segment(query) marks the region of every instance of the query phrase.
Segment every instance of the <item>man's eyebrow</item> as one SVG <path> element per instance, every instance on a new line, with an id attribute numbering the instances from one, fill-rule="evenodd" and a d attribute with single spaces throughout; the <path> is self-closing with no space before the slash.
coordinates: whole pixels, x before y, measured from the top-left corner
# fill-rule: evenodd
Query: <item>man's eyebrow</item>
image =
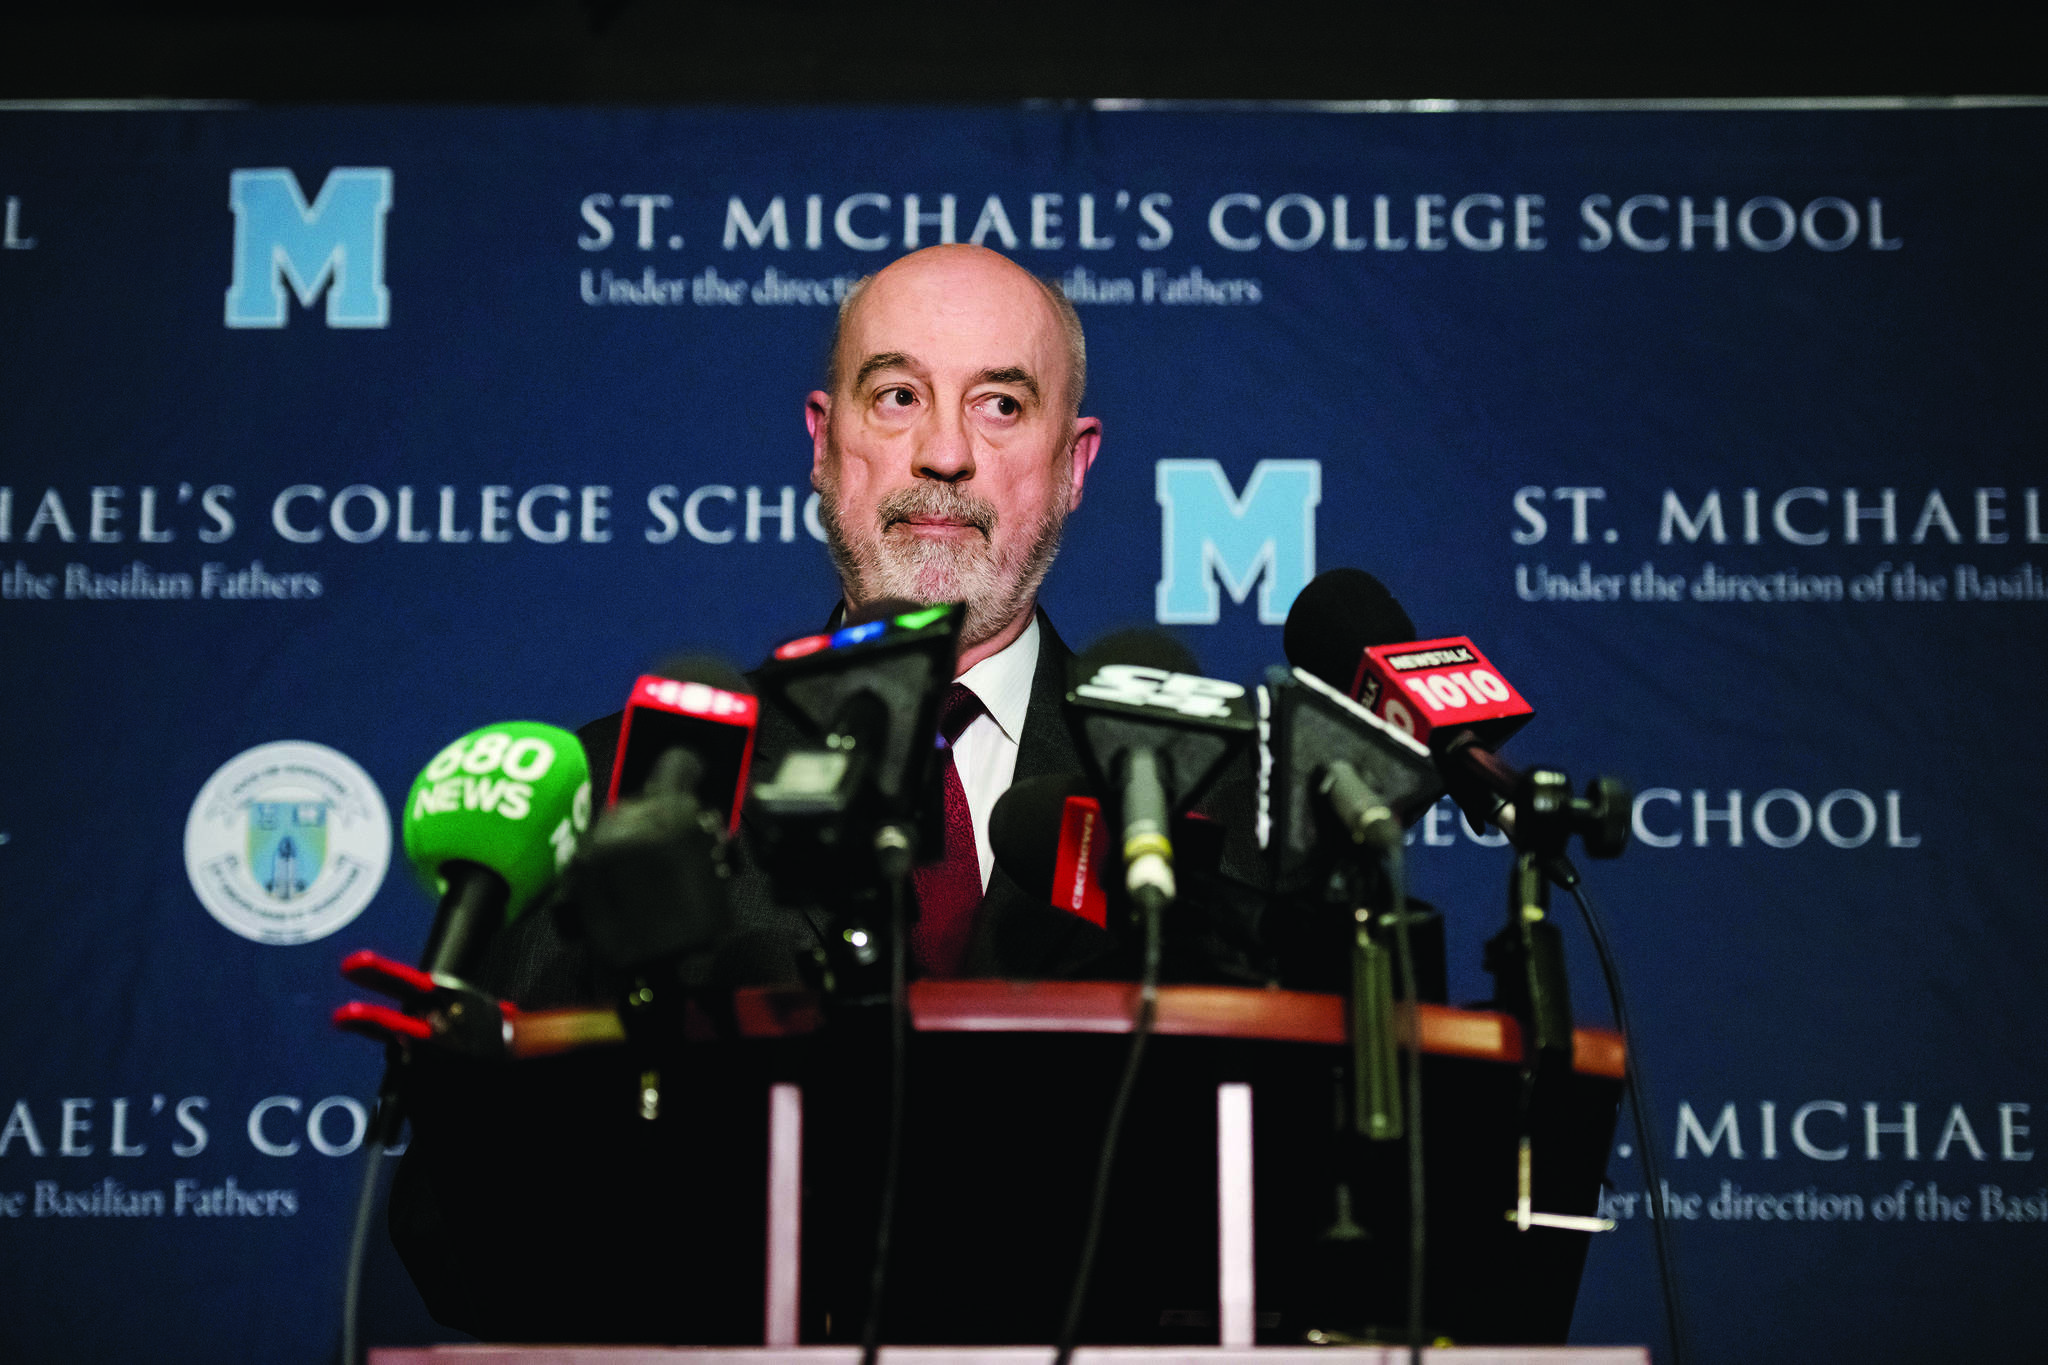
<path id="1" fill-rule="evenodd" d="M 891 369 L 901 369 L 914 370 L 918 368 L 909 355 L 897 352 L 871 354 L 859 367 L 854 378 L 852 387 L 858 391 L 872 375 L 880 371 Z"/>
<path id="2" fill-rule="evenodd" d="M 975 382 L 1014 385 L 1027 390 L 1035 400 L 1041 398 L 1040 386 L 1033 375 L 1027 370 L 1020 367 L 1011 366 L 984 370 L 975 377 Z"/>

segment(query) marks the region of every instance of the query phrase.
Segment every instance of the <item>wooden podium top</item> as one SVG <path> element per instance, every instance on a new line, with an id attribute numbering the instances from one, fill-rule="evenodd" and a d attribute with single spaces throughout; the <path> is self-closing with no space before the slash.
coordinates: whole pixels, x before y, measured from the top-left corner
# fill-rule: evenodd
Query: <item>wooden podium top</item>
<path id="1" fill-rule="evenodd" d="M 945 980 L 910 984 L 912 1027 L 921 1032 L 1010 1033 L 1128 1033 L 1135 1027 L 1139 991 L 1134 982 Z M 1160 987 L 1155 1031 L 1160 1035 L 1339 1045 L 1346 1041 L 1348 1011 L 1341 995 L 1229 986 L 1185 985 Z M 1519 1023 L 1510 1015 L 1424 1004 L 1419 1007 L 1422 1049 L 1431 1054 L 1507 1063 L 1524 1059 Z M 602 1008 L 518 1013 L 511 1018 L 512 1050 L 518 1057 L 534 1057 L 624 1040 L 616 1013 Z M 745 988 L 735 993 L 734 1015 L 740 1036 L 749 1038 L 795 1037 L 818 1031 L 824 1020 L 817 997 L 796 987 Z M 1578 1028 L 1574 1035 L 1574 1066 L 1580 1072 L 1619 1080 L 1624 1077 L 1624 1045 L 1620 1036 L 1606 1029 Z"/>

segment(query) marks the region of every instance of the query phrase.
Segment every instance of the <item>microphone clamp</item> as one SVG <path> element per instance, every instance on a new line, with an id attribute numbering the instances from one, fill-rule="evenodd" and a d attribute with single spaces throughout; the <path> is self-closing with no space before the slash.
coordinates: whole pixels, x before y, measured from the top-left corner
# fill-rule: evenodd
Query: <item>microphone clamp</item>
<path id="1" fill-rule="evenodd" d="M 1608 774 L 1592 779 L 1583 796 L 1573 796 L 1570 776 L 1558 769 L 1540 767 L 1519 771 L 1482 746 L 1474 733 L 1466 730 L 1445 746 L 1443 767 L 1450 779 L 1451 793 L 1476 832 L 1490 823 L 1508 835 L 1515 847 L 1533 855 L 1547 879 L 1568 891 L 1579 884 L 1579 874 L 1564 852 L 1571 837 L 1578 836 L 1589 857 L 1611 860 L 1626 850 L 1631 834 L 1632 791 L 1624 780 Z"/>
<path id="2" fill-rule="evenodd" d="M 333 1027 L 389 1044 L 423 1044 L 448 1053 L 483 1060 L 498 1060 L 510 1057 L 517 1008 L 449 976 L 435 976 L 369 950 L 358 950 L 344 959 L 340 972 L 354 985 L 394 997 L 400 1008 L 360 1001 L 345 1002 L 332 1016 Z"/>

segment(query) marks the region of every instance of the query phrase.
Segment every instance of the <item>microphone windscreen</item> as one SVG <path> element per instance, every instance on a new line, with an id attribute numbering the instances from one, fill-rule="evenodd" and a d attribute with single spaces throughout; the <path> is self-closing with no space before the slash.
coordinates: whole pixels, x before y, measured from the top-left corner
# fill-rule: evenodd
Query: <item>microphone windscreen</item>
<path id="1" fill-rule="evenodd" d="M 1068 773 L 1039 776 L 1014 783 L 997 802 L 990 817 L 990 842 L 996 864 L 1037 901 L 1050 901 L 1067 798 L 1089 795 L 1091 790 L 1082 774 Z"/>
<path id="2" fill-rule="evenodd" d="M 507 722 L 483 727 L 445 747 L 418 776 L 410 790 L 401 824 L 404 848 L 419 877 L 438 895 L 445 893 L 444 867 L 451 862 L 476 863 L 501 875 L 511 889 L 505 919 L 515 919 L 554 881 L 590 818 L 589 767 L 581 741 L 564 729 L 533 722 Z"/>
<path id="3" fill-rule="evenodd" d="M 1197 676 L 1201 674 L 1200 664 L 1190 650 L 1175 637 L 1155 629 L 1136 628 L 1114 632 L 1099 639 L 1080 657 L 1076 670 L 1078 677 L 1090 677 L 1102 666 L 1110 664 L 1132 665 Z"/>
<path id="4" fill-rule="evenodd" d="M 1365 648 L 1417 639 L 1411 619 L 1383 583 L 1367 572 L 1344 566 L 1322 572 L 1303 588 L 1291 607 L 1283 631 L 1283 649 L 1290 664 L 1303 669 L 1334 688 L 1350 694 Z"/>
<path id="5" fill-rule="evenodd" d="M 723 659 L 709 653 L 688 653 L 669 657 L 654 670 L 654 675 L 681 682 L 696 682 L 739 695 L 754 695 L 754 689 L 743 673 Z"/>

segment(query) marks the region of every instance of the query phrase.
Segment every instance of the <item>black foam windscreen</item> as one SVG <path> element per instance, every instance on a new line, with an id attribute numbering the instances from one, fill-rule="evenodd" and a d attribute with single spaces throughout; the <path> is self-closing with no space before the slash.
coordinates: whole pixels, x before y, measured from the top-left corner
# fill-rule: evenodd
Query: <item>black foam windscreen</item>
<path id="1" fill-rule="evenodd" d="M 1196 675 L 1201 673 L 1200 664 L 1188 648 L 1172 636 L 1156 629 L 1135 628 L 1114 632 L 1099 639 L 1080 657 L 1076 667 L 1076 675 L 1084 679 L 1106 664 L 1133 665 L 1158 669 L 1168 672 Z"/>
<path id="2" fill-rule="evenodd" d="M 1283 631 L 1283 649 L 1290 664 L 1303 669 L 1338 690 L 1350 694 L 1365 648 L 1417 639 L 1413 622 L 1389 590 L 1374 576 L 1357 568 L 1341 567 L 1323 571 L 1304 587 L 1291 607 Z"/>
<path id="3" fill-rule="evenodd" d="M 1077 773 L 1042 775 L 1014 783 L 997 802 L 990 816 L 989 836 L 995 862 L 1035 900 L 1050 900 L 1067 798 L 1092 794 L 1084 777 Z"/>
<path id="4" fill-rule="evenodd" d="M 739 670 L 720 657 L 706 653 L 689 653 L 670 656 L 654 670 L 656 676 L 683 682 L 697 682 L 738 695 L 754 695 L 753 686 Z"/>

